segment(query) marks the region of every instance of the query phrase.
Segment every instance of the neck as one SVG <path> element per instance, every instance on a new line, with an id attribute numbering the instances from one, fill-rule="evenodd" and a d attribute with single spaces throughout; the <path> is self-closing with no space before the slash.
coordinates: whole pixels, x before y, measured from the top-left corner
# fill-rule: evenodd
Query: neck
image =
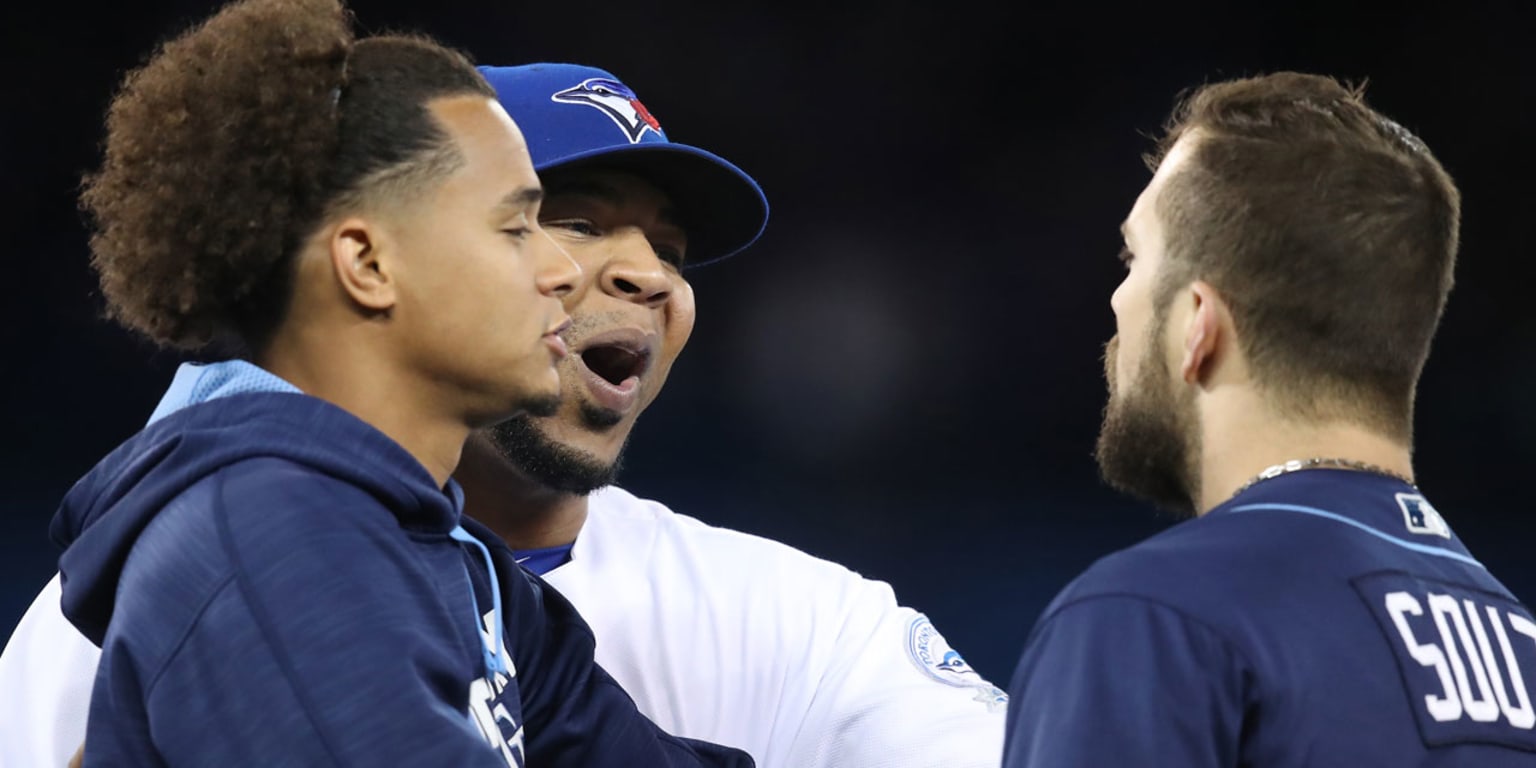
<path id="1" fill-rule="evenodd" d="M 1400 441 L 1355 423 L 1335 420 L 1316 423 L 1302 423 L 1278 417 L 1262 403 L 1250 403 L 1243 407 L 1228 408 L 1222 418 L 1213 418 L 1209 411 L 1203 421 L 1200 467 L 1202 479 L 1197 506 L 1202 514 L 1223 503 L 1266 469 L 1292 461 L 1325 458 L 1368 464 L 1412 481 L 1411 448 Z"/>
<path id="2" fill-rule="evenodd" d="M 465 492 L 465 513 L 489 528 L 514 549 L 523 550 L 566 545 L 574 542 L 587 518 L 588 497 L 550 489 L 535 482 L 500 455 L 487 439 L 477 433 L 470 438 L 455 476 Z"/>
<path id="3" fill-rule="evenodd" d="M 470 428 L 464 419 L 442 410 L 429 397 L 425 397 L 406 372 L 384 363 L 384 359 L 370 351 L 367 341 L 315 329 L 281 334 L 253 361 L 308 394 L 337 405 L 375 428 L 404 448 L 428 471 L 441 488 L 456 468 Z"/>

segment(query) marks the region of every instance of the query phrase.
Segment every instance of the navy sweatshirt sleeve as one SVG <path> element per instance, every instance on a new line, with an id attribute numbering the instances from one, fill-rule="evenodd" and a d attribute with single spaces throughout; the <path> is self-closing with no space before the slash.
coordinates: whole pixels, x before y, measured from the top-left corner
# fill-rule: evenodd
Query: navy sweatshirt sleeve
<path id="1" fill-rule="evenodd" d="M 1171 608 L 1137 596 L 1084 597 L 1047 613 L 1028 642 L 1010 687 L 1004 768 L 1065 768 L 1079 766 L 1180 766 L 1184 768 L 1223 768 L 1237 764 L 1246 697 L 1247 665 L 1227 642 L 1204 625 Z"/>
<path id="2" fill-rule="evenodd" d="M 228 467 L 188 489 L 146 528 L 124 568 L 118 606 L 103 646 L 86 739 L 86 765 L 413 765 L 506 766 L 468 719 L 465 681 L 479 677 L 474 615 L 461 549 L 452 541 L 424 548 L 375 500 L 359 489 L 281 460 L 260 458 Z"/>

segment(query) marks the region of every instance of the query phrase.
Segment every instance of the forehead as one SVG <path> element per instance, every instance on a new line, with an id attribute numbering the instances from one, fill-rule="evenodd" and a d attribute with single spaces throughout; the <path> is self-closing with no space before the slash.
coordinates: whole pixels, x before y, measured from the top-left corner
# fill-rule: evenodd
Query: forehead
<path id="1" fill-rule="evenodd" d="M 1181 137 L 1169 150 L 1162 160 L 1152 178 L 1139 195 L 1122 229 L 1129 244 L 1147 249 L 1151 243 L 1161 242 L 1162 227 L 1161 219 L 1157 214 L 1158 199 L 1171 178 L 1179 173 L 1190 160 L 1196 138 L 1194 133 L 1190 132 Z"/>
<path id="2" fill-rule="evenodd" d="M 540 174 L 550 197 L 590 197 L 616 206 L 641 205 L 658 209 L 670 217 L 674 213 L 672 199 L 656 184 L 640 175 L 624 169 L 597 166 L 593 167 L 563 168 L 548 170 Z"/>
<path id="3" fill-rule="evenodd" d="M 493 99 L 476 95 L 465 95 L 441 98 L 430 102 L 429 109 L 467 161 L 460 170 L 461 175 L 486 180 L 500 179 L 502 185 L 529 185 L 537 182 L 524 138 L 519 128 L 501 105 Z"/>

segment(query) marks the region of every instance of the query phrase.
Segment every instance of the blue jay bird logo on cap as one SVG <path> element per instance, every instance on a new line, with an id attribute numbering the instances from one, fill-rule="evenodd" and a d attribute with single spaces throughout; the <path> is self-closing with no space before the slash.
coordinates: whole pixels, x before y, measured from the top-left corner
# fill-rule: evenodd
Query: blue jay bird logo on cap
<path id="1" fill-rule="evenodd" d="M 660 123 L 651 114 L 628 87 L 615 80 L 604 78 L 590 78 L 576 86 L 554 93 L 551 98 L 555 102 L 590 106 L 607 114 L 626 134 L 631 144 L 638 143 L 648 130 L 661 135 Z"/>

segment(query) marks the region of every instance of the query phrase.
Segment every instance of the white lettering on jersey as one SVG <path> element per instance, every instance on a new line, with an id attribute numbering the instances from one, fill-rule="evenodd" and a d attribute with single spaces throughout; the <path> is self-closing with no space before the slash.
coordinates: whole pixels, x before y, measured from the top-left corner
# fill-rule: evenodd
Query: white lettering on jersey
<path id="1" fill-rule="evenodd" d="M 1459 719 L 1462 714 L 1462 706 L 1449 673 L 1444 654 L 1439 647 L 1432 644 L 1418 644 L 1404 614 L 1409 613 L 1415 616 L 1421 616 L 1423 611 L 1417 599 L 1405 592 L 1392 592 L 1385 596 L 1386 607 L 1411 656 L 1422 665 L 1434 668 L 1442 686 L 1443 696 L 1425 695 L 1425 702 L 1430 715 L 1437 721 L 1444 722 Z"/>
<path id="2" fill-rule="evenodd" d="M 509 768 L 525 768 L 524 730 L 502 699 L 516 673 L 509 656 L 507 657 L 508 675 L 497 672 L 472 682 L 469 691 L 469 716 L 485 739 L 503 758 Z M 482 639 L 488 649 L 494 647 L 495 639 L 492 623 L 496 618 L 493 610 L 482 617 Z"/>
<path id="3" fill-rule="evenodd" d="M 1497 657 L 1475 602 L 1445 594 L 1429 593 L 1427 599 L 1439 641 L 1420 642 L 1406 618 L 1425 614 L 1419 600 L 1408 592 L 1396 591 L 1385 594 L 1385 606 L 1411 657 L 1421 665 L 1433 668 L 1441 684 L 1441 695 L 1425 695 L 1427 713 L 1437 722 L 1451 722 L 1466 717 L 1476 722 L 1494 722 L 1502 714 L 1513 727 L 1528 730 L 1536 726 L 1536 712 L 1532 706 L 1524 676 L 1502 619 L 1506 614 L 1514 630 L 1536 642 L 1536 623 L 1517 613 L 1501 611 L 1491 605 L 1484 608 L 1500 651 Z M 1505 670 L 1501 673 L 1498 660 L 1502 658 Z"/>
<path id="4" fill-rule="evenodd" d="M 1502 688 L 1499 689 L 1501 707 L 1512 723 L 1518 727 L 1528 729 L 1536 725 L 1536 713 L 1533 709 L 1520 669 L 1513 653 L 1502 622 L 1498 620 L 1495 608 L 1488 607 L 1488 613 L 1504 655 L 1505 662 L 1510 674 L 1518 701 L 1516 706 L 1511 706 Z M 1510 626 L 1536 643 L 1536 624 L 1522 615 L 1509 614 Z"/>
<path id="5" fill-rule="evenodd" d="M 477 679 L 471 684 L 469 694 L 470 716 L 487 742 L 499 752 L 509 768 L 524 768 L 524 731 L 507 709 L 504 703 L 497 701 L 509 678 L 497 674 L 495 680 L 488 678 Z M 511 730 L 510 739 L 506 732 L 507 728 Z"/>
<path id="6" fill-rule="evenodd" d="M 1467 624 L 1457 600 L 1449 595 L 1431 593 L 1427 596 L 1431 614 L 1440 633 L 1447 656 L 1451 663 L 1465 712 L 1473 720 L 1479 722 L 1491 722 L 1498 718 L 1499 712 L 1489 687 L 1489 682 L 1481 661 L 1480 655 L 1469 634 Z M 1466 669 L 1469 664 L 1472 668 L 1479 695 L 1474 696 Z M 1462 648 L 1467 652 L 1465 665 L 1457 646 L 1458 637 Z M 1454 622 L 1457 633 L 1457 638 L 1452 638 L 1449 622 Z"/>

